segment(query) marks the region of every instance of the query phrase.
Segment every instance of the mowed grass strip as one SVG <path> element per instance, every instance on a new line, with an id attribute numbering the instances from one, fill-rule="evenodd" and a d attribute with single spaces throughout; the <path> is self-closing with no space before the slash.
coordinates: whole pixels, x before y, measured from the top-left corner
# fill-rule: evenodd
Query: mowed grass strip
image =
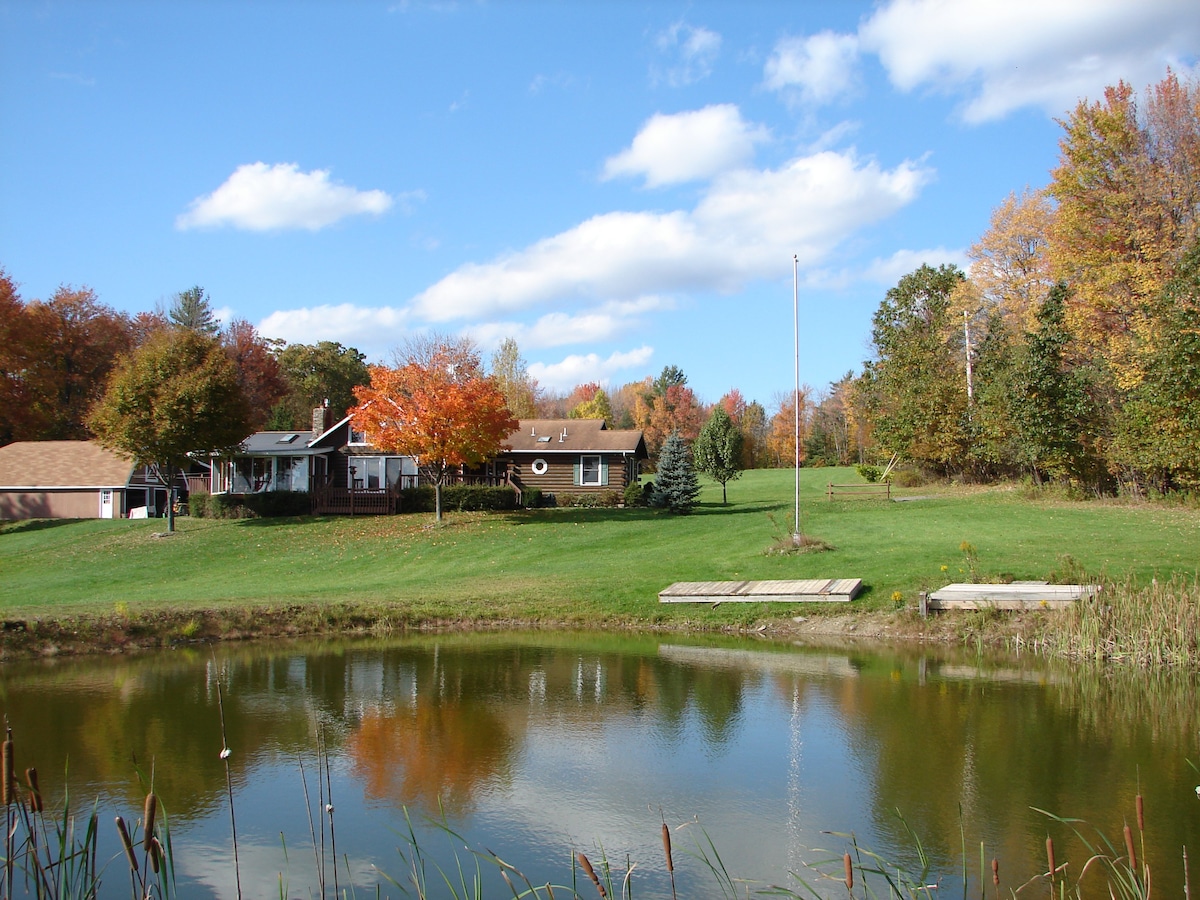
<path id="1" fill-rule="evenodd" d="M 904 502 L 862 499 L 826 500 L 825 483 L 859 480 L 852 469 L 815 469 L 802 471 L 802 528 L 834 549 L 784 556 L 766 552 L 789 531 L 794 475 L 787 470 L 754 470 L 729 485 L 730 503 L 722 507 L 719 486 L 707 483 L 696 513 L 682 517 L 645 509 L 551 509 L 510 513 L 451 513 L 440 528 L 425 514 L 370 518 L 314 518 L 219 521 L 181 518 L 176 536 L 157 537 L 162 521 L 13 522 L 0 526 L 0 613 L 7 618 L 107 614 L 118 608 L 142 612 L 239 606 L 344 603 L 389 607 L 406 621 L 481 621 L 571 624 L 741 624 L 766 616 L 795 614 L 795 606 L 726 603 L 716 608 L 657 603 L 657 592 L 675 581 L 861 578 L 867 590 L 853 606 L 877 610 L 915 604 L 916 592 L 956 581 L 1077 577 L 1080 572 L 1143 582 L 1176 574 L 1194 575 L 1200 555 L 1200 511 L 1102 502 L 1024 500 L 1016 489 L 929 487 L 895 490 L 896 497 L 920 497 Z M 804 612 L 845 611 L 845 606 L 808 604 Z M 973 562 L 961 547 L 973 547 Z"/>

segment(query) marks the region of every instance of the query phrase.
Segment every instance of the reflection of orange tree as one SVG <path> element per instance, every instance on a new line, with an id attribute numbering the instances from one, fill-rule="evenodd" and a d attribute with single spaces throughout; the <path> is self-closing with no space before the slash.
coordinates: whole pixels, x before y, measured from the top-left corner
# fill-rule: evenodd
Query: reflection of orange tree
<path id="1" fill-rule="evenodd" d="M 415 710 L 402 710 L 394 714 L 378 711 L 365 715 L 357 731 L 348 739 L 346 751 L 368 796 L 402 805 L 420 804 L 431 811 L 436 810 L 439 799 L 448 810 L 461 810 L 469 804 L 477 786 L 505 770 L 516 742 L 503 718 L 481 704 L 456 702 L 436 704 L 422 700 Z"/>

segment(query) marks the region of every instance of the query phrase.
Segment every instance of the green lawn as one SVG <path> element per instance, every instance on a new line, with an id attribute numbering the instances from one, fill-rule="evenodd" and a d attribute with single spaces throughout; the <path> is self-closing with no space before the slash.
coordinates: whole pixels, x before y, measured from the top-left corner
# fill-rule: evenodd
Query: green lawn
<path id="1" fill-rule="evenodd" d="M 730 505 L 720 505 L 720 486 L 707 483 L 697 513 L 682 518 L 650 510 L 544 510 L 507 514 L 450 514 L 441 528 L 425 513 L 393 517 L 222 521 L 181 518 L 176 536 L 157 538 L 162 521 L 12 522 L 0 527 L 0 609 L 7 618 L 165 609 L 342 602 L 392 608 L 398 621 L 457 618 L 589 624 L 744 623 L 765 615 L 762 604 L 726 604 L 716 608 L 658 604 L 656 592 L 675 581 L 838 577 L 863 579 L 868 589 L 856 606 L 890 610 L 896 591 L 911 605 L 918 590 L 971 579 L 962 542 L 974 545 L 980 578 L 1046 579 L 1064 571 L 1065 554 L 1090 574 L 1132 575 L 1141 580 L 1194 571 L 1200 556 L 1200 511 L 1094 502 L 1023 501 L 1012 489 L 971 490 L 933 487 L 895 491 L 919 499 L 890 503 L 877 500 L 826 501 L 825 482 L 859 480 L 852 470 L 816 469 L 802 472 L 802 520 L 804 532 L 833 546 L 828 552 L 771 556 L 765 552 L 787 528 L 794 493 L 791 471 L 753 471 L 729 485 Z"/>

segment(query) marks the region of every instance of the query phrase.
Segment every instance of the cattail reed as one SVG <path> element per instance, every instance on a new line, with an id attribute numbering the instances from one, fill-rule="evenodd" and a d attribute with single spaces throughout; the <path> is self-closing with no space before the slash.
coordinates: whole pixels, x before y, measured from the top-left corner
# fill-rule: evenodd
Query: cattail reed
<path id="1" fill-rule="evenodd" d="M 674 873 L 670 833 L 665 821 L 662 826 L 662 840 L 665 857 L 667 872 Z"/>
<path id="2" fill-rule="evenodd" d="M 14 750 L 10 729 L 9 736 L 3 741 L 2 750 L 2 770 L 0 774 L 3 783 L 0 789 L 0 798 L 6 807 L 10 806 L 13 800 L 13 788 L 15 784 L 14 771 Z"/>
<path id="3" fill-rule="evenodd" d="M 1136 811 L 1137 823 L 1139 832 L 1145 832 L 1144 807 L 1143 798 L 1141 794 L 1137 794 L 1135 799 L 1136 805 Z"/>
<path id="4" fill-rule="evenodd" d="M 1046 847 L 1049 871 L 1048 874 L 1051 881 L 1053 883 L 1056 872 L 1055 856 L 1053 842 L 1052 838 L 1048 836 L 1046 840 Z"/>
<path id="5" fill-rule="evenodd" d="M 147 794 L 145 801 L 143 822 L 144 834 L 144 848 L 147 852 L 151 852 L 151 847 L 154 836 L 154 830 L 157 808 L 157 798 L 153 791 Z"/>
<path id="6" fill-rule="evenodd" d="M 601 883 L 590 862 L 584 853 L 580 852 L 577 855 L 578 860 L 585 873 L 596 887 L 601 898 L 607 898 L 607 893 L 604 887 Z"/>
<path id="7" fill-rule="evenodd" d="M 132 871 L 137 872 L 139 867 L 127 827 L 122 817 L 118 815 L 115 820 L 121 843 Z"/>
<path id="8" fill-rule="evenodd" d="M 848 891 L 852 891 L 854 882 L 853 873 L 853 868 L 851 856 L 847 851 L 843 858 L 845 876 L 844 877 L 845 883 Z"/>
<path id="9" fill-rule="evenodd" d="M 999 875 L 999 864 L 997 858 L 993 858 L 991 863 L 993 884 L 998 887 L 1000 882 Z"/>
<path id="10" fill-rule="evenodd" d="M 1131 827 L 1127 823 L 1123 829 L 1130 869 L 1136 872 L 1137 866 L 1137 862 Z"/>
<path id="11" fill-rule="evenodd" d="M 40 791 L 37 771 L 35 767 L 26 768 L 25 774 L 30 793 L 29 805 L 32 813 L 43 813 L 43 800 Z"/>
<path id="12" fill-rule="evenodd" d="M 149 857 L 152 871 L 156 876 L 160 871 L 161 859 L 163 852 L 161 844 L 155 836 L 149 843 Z"/>

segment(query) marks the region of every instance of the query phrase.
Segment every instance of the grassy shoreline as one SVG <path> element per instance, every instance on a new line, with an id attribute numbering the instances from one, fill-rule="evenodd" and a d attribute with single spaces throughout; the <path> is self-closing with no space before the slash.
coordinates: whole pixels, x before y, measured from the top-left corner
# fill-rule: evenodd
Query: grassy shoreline
<path id="1" fill-rule="evenodd" d="M 802 472 L 802 528 L 832 547 L 829 551 L 789 555 L 769 552 L 790 530 L 792 472 L 757 470 L 730 484 L 730 503 L 722 507 L 719 486 L 707 483 L 697 513 L 683 518 L 645 509 L 552 509 L 509 513 L 451 514 L 441 528 L 425 513 L 382 518 L 306 518 L 223 521 L 182 518 L 176 535 L 160 538 L 161 521 L 47 521 L 0 524 L 0 652 L 8 656 L 134 649 L 188 641 L 331 633 L 385 633 L 427 628 L 605 628 L 750 632 L 793 639 L 844 633 L 892 640 L 1003 641 L 1057 627 L 1047 613 L 1010 617 L 979 615 L 920 620 L 912 611 L 918 593 L 954 581 L 1106 578 L 1140 588 L 1193 576 L 1200 553 L 1200 510 L 1025 498 L 1014 488 L 971 489 L 942 486 L 896 490 L 903 502 L 824 499 L 825 483 L 858 479 L 853 470 L 815 469 Z M 715 607 L 657 603 L 657 592 L 674 581 L 861 577 L 867 590 L 852 604 L 725 604 Z"/>

